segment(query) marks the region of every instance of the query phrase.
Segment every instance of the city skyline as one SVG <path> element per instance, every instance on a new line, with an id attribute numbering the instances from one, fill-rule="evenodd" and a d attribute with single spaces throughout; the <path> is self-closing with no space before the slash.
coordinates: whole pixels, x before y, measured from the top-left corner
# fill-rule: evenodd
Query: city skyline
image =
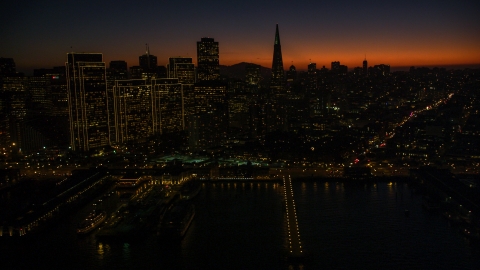
<path id="1" fill-rule="evenodd" d="M 429 66 L 476 65 L 480 63 L 480 50 L 477 45 L 480 41 L 480 19 L 476 15 L 480 9 L 480 4 L 474 1 L 464 1 L 460 3 L 431 1 L 373 4 L 365 4 L 348 1 L 324 4 L 320 3 L 288 4 L 271 6 L 267 3 L 254 4 L 249 1 L 234 4 L 215 2 L 200 3 L 185 1 L 172 4 L 145 1 L 133 7 L 123 3 L 102 2 L 95 5 L 64 3 L 38 3 L 27 1 L 22 5 L 8 4 L 2 12 L 2 23 L 1 36 L 5 37 L 0 42 L 1 56 L 14 58 L 19 72 L 31 73 L 34 68 L 45 68 L 64 65 L 67 52 L 98 52 L 104 54 L 104 61 L 125 60 L 129 67 L 138 65 L 138 56 L 144 54 L 144 44 L 149 43 L 150 52 L 158 57 L 159 65 L 165 66 L 169 58 L 179 56 L 196 58 L 196 41 L 203 37 L 211 37 L 220 43 L 220 65 L 231 65 L 242 62 L 250 62 L 270 67 L 272 58 L 272 28 L 278 23 L 282 35 L 284 68 L 294 65 L 300 70 L 305 70 L 309 62 L 316 62 L 318 67 L 329 66 L 332 61 L 339 61 L 350 68 L 361 66 L 366 54 L 369 65 L 388 64 L 394 68 L 404 66 Z M 68 9 L 77 11 L 69 14 Z"/>

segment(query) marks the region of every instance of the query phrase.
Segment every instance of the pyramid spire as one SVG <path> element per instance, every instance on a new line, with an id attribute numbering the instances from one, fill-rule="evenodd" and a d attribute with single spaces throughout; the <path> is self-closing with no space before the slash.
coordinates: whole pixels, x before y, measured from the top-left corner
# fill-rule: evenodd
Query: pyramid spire
<path id="1" fill-rule="evenodd" d="M 280 87 L 283 85 L 284 75 L 283 62 L 281 48 L 279 32 L 278 24 L 277 23 L 276 28 L 275 39 L 272 66 L 272 76 L 271 85 L 273 86 Z"/>
<path id="2" fill-rule="evenodd" d="M 278 24 L 276 24 L 276 30 L 275 39 L 275 43 L 273 44 L 277 45 L 280 45 L 280 40 L 279 33 Z"/>

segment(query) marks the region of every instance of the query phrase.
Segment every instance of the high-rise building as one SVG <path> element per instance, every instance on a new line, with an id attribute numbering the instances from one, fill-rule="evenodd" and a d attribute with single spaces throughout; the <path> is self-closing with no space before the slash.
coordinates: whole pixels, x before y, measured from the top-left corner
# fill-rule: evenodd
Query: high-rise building
<path id="1" fill-rule="evenodd" d="M 147 140 L 147 138 L 153 135 L 152 93 L 152 86 L 145 81 L 147 80 L 133 80 L 115 80 L 115 85 L 113 86 L 114 114 L 115 140 L 117 143 L 134 142 L 143 142 Z"/>
<path id="2" fill-rule="evenodd" d="M 71 139 L 70 145 L 74 151 L 85 151 L 109 145 L 109 123 L 108 114 L 109 106 L 107 98 L 106 77 L 106 67 L 101 53 L 68 53 L 66 65 L 67 88 L 69 108 L 70 135 Z"/>
<path id="3" fill-rule="evenodd" d="M 168 78 L 178 78 L 179 83 L 186 84 L 195 84 L 195 68 L 191 57 L 171 57 L 167 66 Z"/>
<path id="4" fill-rule="evenodd" d="M 153 55 L 150 54 L 149 47 L 147 43 L 146 46 L 146 52 L 144 55 L 140 56 L 139 57 L 139 66 L 143 68 L 145 70 L 155 70 L 157 67 L 157 57 Z"/>
<path id="5" fill-rule="evenodd" d="M 386 76 L 390 75 L 390 65 L 381 64 L 379 65 L 375 65 L 372 70 L 375 75 L 378 76 Z"/>
<path id="6" fill-rule="evenodd" d="M 281 48 L 278 24 L 276 26 L 275 40 L 274 43 L 274 48 L 272 66 L 272 71 L 271 86 L 277 90 L 281 90 L 283 86 L 284 82 L 284 75 L 283 62 Z"/>
<path id="7" fill-rule="evenodd" d="M 197 42 L 197 75 L 198 81 L 218 80 L 220 76 L 219 57 L 219 46 L 218 42 L 215 42 L 213 38 L 206 38 L 200 38 L 202 40 Z"/>
<path id="8" fill-rule="evenodd" d="M 334 72 L 338 72 L 338 71 L 340 68 L 340 62 L 338 61 L 334 61 L 332 62 L 331 63 L 331 71 Z"/>
<path id="9" fill-rule="evenodd" d="M 127 62 L 122 60 L 117 60 L 115 61 L 110 61 L 109 68 L 107 71 L 107 76 L 109 80 L 124 80 L 128 79 L 128 75 Z"/>
<path id="10" fill-rule="evenodd" d="M 307 80 L 307 90 L 310 96 L 314 96 L 316 94 L 318 87 L 318 83 L 317 72 L 316 63 L 311 63 L 308 65 Z"/>
<path id="11" fill-rule="evenodd" d="M 363 62 L 363 75 L 367 76 L 368 74 L 368 63 L 366 59 L 366 55 L 365 58 Z"/>
<path id="12" fill-rule="evenodd" d="M 246 82 L 247 86 L 254 85 L 258 85 L 262 78 L 260 69 L 261 67 L 260 65 L 252 64 L 247 64 L 245 68 L 246 73 L 245 78 L 245 84 Z"/>
<path id="13" fill-rule="evenodd" d="M 228 124 L 228 105 L 226 95 L 226 85 L 218 81 L 207 82 L 209 81 L 197 82 L 194 87 L 195 97 L 195 114 L 190 115 L 188 131 L 189 131 L 189 146 L 194 151 L 220 145 L 225 141 Z"/>
<path id="14" fill-rule="evenodd" d="M 292 64 L 287 72 L 286 77 L 287 82 L 291 82 L 295 81 L 297 77 L 297 74 L 296 67 L 293 65 Z"/>
<path id="15" fill-rule="evenodd" d="M 332 73 L 339 75 L 346 75 L 348 71 L 348 67 L 344 65 L 341 65 L 339 61 L 335 61 L 331 63 L 331 69 Z"/>
<path id="16" fill-rule="evenodd" d="M 271 93 L 270 100 L 265 103 L 266 120 L 265 121 L 267 133 L 278 130 L 285 130 L 286 112 L 285 108 L 286 96 L 284 74 L 281 46 L 278 25 L 277 23 L 276 29 L 274 45 L 274 49 L 272 63 L 272 74 L 271 78 L 270 87 Z"/>
<path id="17" fill-rule="evenodd" d="M 15 63 L 13 58 L 6 58 L 0 57 L 0 77 L 12 75 L 16 73 L 16 68 Z"/>
<path id="18" fill-rule="evenodd" d="M 152 80 L 153 92 L 153 130 L 155 134 L 159 134 L 170 133 L 184 130 L 185 126 L 184 115 L 183 90 L 182 85 L 177 78 L 165 78 L 159 79 Z"/>

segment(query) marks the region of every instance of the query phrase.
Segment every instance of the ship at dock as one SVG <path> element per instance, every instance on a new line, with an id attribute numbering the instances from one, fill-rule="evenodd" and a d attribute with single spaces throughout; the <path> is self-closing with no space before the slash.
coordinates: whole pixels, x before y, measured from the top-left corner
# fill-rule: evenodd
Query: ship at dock
<path id="1" fill-rule="evenodd" d="M 154 230 L 158 220 L 161 211 L 163 207 L 163 201 L 161 197 L 161 193 L 157 190 L 156 186 L 150 186 L 144 191 L 135 194 L 126 202 L 122 203 L 109 217 L 105 225 L 96 235 L 97 238 L 103 240 L 130 240 L 137 239 L 148 234 Z"/>
<path id="2" fill-rule="evenodd" d="M 190 180 L 188 181 L 182 185 L 182 187 L 180 190 L 180 198 L 184 200 L 190 200 L 197 196 L 200 191 L 202 187 L 201 182 L 197 180 Z"/>
<path id="3" fill-rule="evenodd" d="M 11 238 L 25 237 L 29 238 L 33 237 L 39 233 L 49 229 L 71 213 L 79 208 L 110 186 L 111 186 L 110 176 L 102 170 L 94 169 L 87 170 L 75 170 L 72 175 L 60 181 L 42 183 L 34 181 L 24 181 L 23 191 L 12 188 L 10 191 L 17 200 L 22 201 L 23 192 L 33 190 L 26 204 L 10 204 L 8 208 L 1 209 L 0 220 L 0 239 Z M 43 185 L 40 193 L 35 190 L 37 185 Z"/>
<path id="4" fill-rule="evenodd" d="M 106 211 L 101 211 L 95 210 L 89 214 L 85 220 L 81 223 L 77 229 L 77 233 L 80 234 L 86 234 L 92 231 L 100 226 L 105 220 L 107 216 Z"/>
<path id="5" fill-rule="evenodd" d="M 185 235 L 193 220 L 195 216 L 195 208 L 193 204 L 187 201 L 180 201 L 170 207 L 163 218 L 161 222 L 159 232 L 159 236 L 163 238 L 176 239 L 182 239 Z"/>

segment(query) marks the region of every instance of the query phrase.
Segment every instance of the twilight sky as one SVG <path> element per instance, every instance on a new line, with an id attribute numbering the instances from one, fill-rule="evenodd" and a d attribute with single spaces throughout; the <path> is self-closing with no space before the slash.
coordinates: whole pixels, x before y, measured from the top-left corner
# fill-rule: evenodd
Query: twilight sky
<path id="1" fill-rule="evenodd" d="M 285 70 L 293 63 L 299 69 L 305 69 L 310 61 L 329 68 L 332 61 L 339 61 L 351 68 L 361 65 L 365 55 L 370 65 L 389 64 L 393 67 L 402 66 L 436 66 L 477 64 L 480 68 L 480 0 L 360 1 L 356 0 L 314 1 L 263 1 L 259 0 L 227 1 L 198 1 L 190 0 L 160 1 L 107 1 L 97 0 L 69 1 L 26 1 L 18 0 L 0 4 L 0 57 L 14 57 L 18 71 L 31 73 L 33 68 L 49 68 L 65 64 L 67 52 L 103 52 L 105 63 L 114 60 L 126 60 L 129 66 L 138 65 L 138 56 L 145 54 L 145 43 L 149 44 L 151 54 L 156 55 L 160 65 L 166 65 L 169 56 L 191 56 L 196 61 L 196 43 L 202 37 L 213 37 L 220 44 L 220 65 L 230 65 L 244 61 L 271 67 L 275 29 L 275 24 L 279 24 L 280 35 Z"/>

